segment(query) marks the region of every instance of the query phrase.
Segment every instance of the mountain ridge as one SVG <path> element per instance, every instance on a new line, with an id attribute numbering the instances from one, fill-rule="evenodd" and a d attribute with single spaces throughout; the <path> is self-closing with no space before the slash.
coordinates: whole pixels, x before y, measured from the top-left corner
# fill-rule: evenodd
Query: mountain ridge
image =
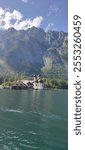
<path id="1" fill-rule="evenodd" d="M 33 27 L 25 31 L 23 30 L 18 31 L 13 28 L 3 31 L 0 31 L 0 73 L 4 74 L 8 72 L 11 74 L 12 73 L 16 73 L 18 72 L 28 74 L 42 74 L 48 76 L 58 75 L 59 76 L 63 75 L 63 76 L 67 77 L 68 55 L 68 34 L 63 32 L 64 31 L 57 32 L 59 31 L 49 31 L 45 32 L 44 30 L 40 28 Z"/>

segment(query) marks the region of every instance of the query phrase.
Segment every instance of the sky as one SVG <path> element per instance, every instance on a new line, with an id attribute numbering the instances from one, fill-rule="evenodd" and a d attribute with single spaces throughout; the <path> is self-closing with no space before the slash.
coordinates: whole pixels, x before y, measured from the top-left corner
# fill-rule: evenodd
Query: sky
<path id="1" fill-rule="evenodd" d="M 52 30 L 68 32 L 68 0 L 0 0 L 0 30 L 6 30 L 12 27 L 16 29 L 17 30 L 26 30 L 34 26 L 39 28 L 43 28 L 45 31 Z"/>

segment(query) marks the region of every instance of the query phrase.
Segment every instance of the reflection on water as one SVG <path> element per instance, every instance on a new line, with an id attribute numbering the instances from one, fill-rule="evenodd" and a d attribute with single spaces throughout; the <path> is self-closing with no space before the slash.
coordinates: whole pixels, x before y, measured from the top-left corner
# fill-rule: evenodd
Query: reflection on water
<path id="1" fill-rule="evenodd" d="M 68 107 L 67 100 L 67 91 L 46 90 L 40 90 L 42 91 L 36 90 L 32 90 L 26 91 L 28 90 L 17 91 L 5 90 L 1 90 L 0 93 L 0 146 L 1 150 L 67 150 L 68 141 L 66 140 L 68 139 L 67 134 L 67 127 L 68 129 L 67 122 L 67 105 Z"/>

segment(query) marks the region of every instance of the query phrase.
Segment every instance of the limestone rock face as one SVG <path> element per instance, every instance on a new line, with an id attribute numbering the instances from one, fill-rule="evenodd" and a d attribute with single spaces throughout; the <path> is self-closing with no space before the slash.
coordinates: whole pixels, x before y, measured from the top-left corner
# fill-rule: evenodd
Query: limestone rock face
<path id="1" fill-rule="evenodd" d="M 0 74 L 3 74 L 8 72 L 12 73 L 21 72 L 19 73 L 33 74 L 37 73 L 38 74 L 43 74 L 47 76 L 50 75 L 50 76 L 54 76 L 58 75 L 60 76 L 62 75 L 66 77 L 67 76 L 67 72 L 68 52 L 68 34 L 63 32 L 54 31 L 50 31 L 46 32 L 42 29 L 33 27 L 25 31 L 23 30 L 18 31 L 12 28 L 9 29 L 4 31 L 0 31 Z"/>

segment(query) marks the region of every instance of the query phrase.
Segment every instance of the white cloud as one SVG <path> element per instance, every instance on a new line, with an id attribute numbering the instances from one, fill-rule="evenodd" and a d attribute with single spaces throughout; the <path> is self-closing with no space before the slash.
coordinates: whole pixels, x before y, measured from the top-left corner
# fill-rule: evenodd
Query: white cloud
<path id="1" fill-rule="evenodd" d="M 22 2 L 27 3 L 30 2 L 33 6 L 35 3 L 35 1 L 33 0 L 20 0 Z"/>
<path id="2" fill-rule="evenodd" d="M 22 2 L 27 3 L 28 3 L 28 0 L 21 0 Z"/>
<path id="3" fill-rule="evenodd" d="M 55 6 L 54 4 L 50 6 L 48 10 L 48 16 L 55 15 L 56 17 L 60 9 L 57 7 L 56 8 L 56 4 Z"/>
<path id="4" fill-rule="evenodd" d="M 49 23 L 46 28 L 45 31 L 51 30 L 49 29 L 52 28 L 54 25 L 54 23 Z"/>
<path id="5" fill-rule="evenodd" d="M 38 16 L 33 19 L 27 19 L 23 20 L 23 16 L 20 11 L 15 10 L 12 12 L 11 13 L 9 9 L 6 9 L 0 8 L 0 28 L 2 29 L 6 29 L 4 30 L 11 28 L 12 27 L 16 29 L 17 30 L 23 30 L 21 29 L 26 30 L 29 28 L 34 27 L 32 26 L 39 27 L 40 27 L 41 24 L 43 20 L 43 17 L 42 16 Z"/>
<path id="6" fill-rule="evenodd" d="M 29 28 L 34 27 L 32 26 L 36 27 L 40 27 L 42 20 L 43 22 L 43 18 L 44 17 L 41 16 L 37 17 L 33 19 L 28 19 L 24 20 L 19 23 L 15 23 L 14 28 L 18 30 L 23 30 L 21 29 L 26 30 Z"/>
<path id="7" fill-rule="evenodd" d="M 23 16 L 19 11 L 15 10 L 11 13 L 11 17 L 16 20 L 17 18 L 17 20 L 21 20 L 23 17 Z"/>
<path id="8" fill-rule="evenodd" d="M 37 16 L 39 17 L 34 18 L 32 22 L 32 26 L 39 27 L 40 26 L 42 21 L 43 21 L 43 17 L 41 16 Z"/>
<path id="9" fill-rule="evenodd" d="M 4 11 L 1 7 L 0 10 L 0 16 L 4 15 Z"/>
<path id="10" fill-rule="evenodd" d="M 45 30 L 45 31 L 52 30 L 57 30 L 57 27 L 56 29 L 54 22 L 53 24 L 52 22 L 48 24 Z"/>

